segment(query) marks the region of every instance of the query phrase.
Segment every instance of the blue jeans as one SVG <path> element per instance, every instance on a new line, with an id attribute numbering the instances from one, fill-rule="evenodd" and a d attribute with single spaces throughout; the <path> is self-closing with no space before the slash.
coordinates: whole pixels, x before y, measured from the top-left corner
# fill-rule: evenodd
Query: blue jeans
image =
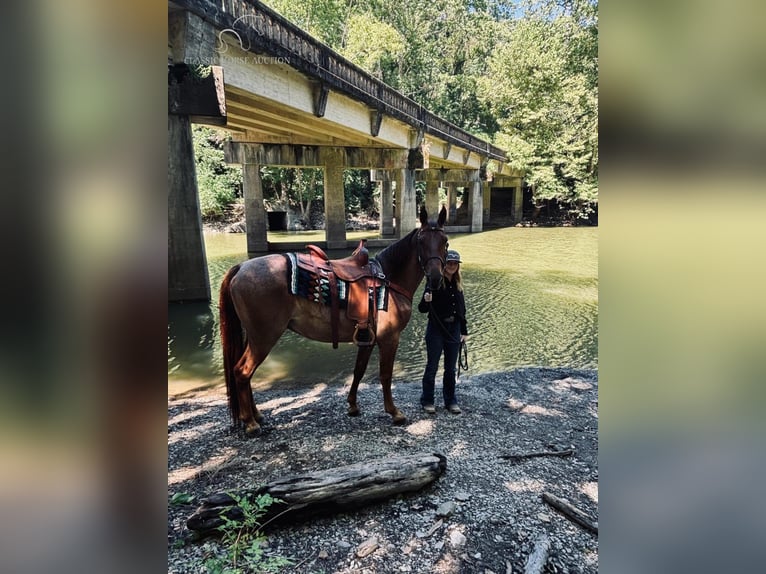
<path id="1" fill-rule="evenodd" d="M 434 405 L 435 378 L 442 352 L 444 353 L 443 394 L 445 408 L 458 403 L 455 392 L 456 382 L 456 366 L 458 358 L 461 334 L 459 321 L 444 324 L 446 331 L 429 319 L 425 336 L 427 355 L 427 364 L 422 381 L 421 405 Z"/>

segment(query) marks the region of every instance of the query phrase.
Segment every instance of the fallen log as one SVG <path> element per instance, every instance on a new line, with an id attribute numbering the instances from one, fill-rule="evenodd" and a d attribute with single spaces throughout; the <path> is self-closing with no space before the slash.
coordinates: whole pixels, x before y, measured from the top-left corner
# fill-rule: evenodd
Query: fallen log
<path id="1" fill-rule="evenodd" d="M 592 532 L 598 535 L 598 526 L 597 522 L 593 522 L 587 514 L 572 505 L 566 501 L 555 496 L 547 492 L 543 492 L 542 499 L 547 503 L 564 514 L 569 519 Z"/>
<path id="2" fill-rule="evenodd" d="M 536 540 L 533 551 L 527 559 L 525 566 L 524 574 L 542 574 L 550 549 L 551 543 L 547 534 L 543 533 Z"/>
<path id="3" fill-rule="evenodd" d="M 230 520 L 242 520 L 243 514 L 235 500 L 244 497 L 251 501 L 263 494 L 268 494 L 282 502 L 272 505 L 260 520 L 261 526 L 298 522 L 314 517 L 353 509 L 403 493 L 417 491 L 436 480 L 446 470 L 446 457 L 438 453 L 422 453 L 413 455 L 394 457 L 281 478 L 254 489 L 228 493 L 217 493 L 204 499 L 201 505 L 187 521 L 187 527 L 199 535 L 213 534 L 224 522 L 223 515 Z"/>
<path id="4" fill-rule="evenodd" d="M 572 455 L 574 451 L 570 449 L 566 450 L 556 451 L 539 451 L 524 453 L 507 453 L 499 455 L 499 458 L 509 460 L 512 462 L 519 462 L 524 459 L 549 456 L 558 457 L 567 457 Z"/>

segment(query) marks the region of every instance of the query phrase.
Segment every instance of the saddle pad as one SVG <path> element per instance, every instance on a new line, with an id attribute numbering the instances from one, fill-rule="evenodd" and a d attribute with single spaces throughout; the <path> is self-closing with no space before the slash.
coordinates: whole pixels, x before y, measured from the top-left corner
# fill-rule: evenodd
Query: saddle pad
<path id="1" fill-rule="evenodd" d="M 296 253 L 285 253 L 287 264 L 287 280 L 290 293 L 317 303 L 330 306 L 330 288 L 328 278 L 310 272 L 298 266 Z M 346 281 L 336 278 L 338 288 L 339 308 L 347 309 L 349 288 Z M 387 285 L 381 285 L 377 290 L 377 298 L 376 305 L 378 310 L 387 310 Z"/>

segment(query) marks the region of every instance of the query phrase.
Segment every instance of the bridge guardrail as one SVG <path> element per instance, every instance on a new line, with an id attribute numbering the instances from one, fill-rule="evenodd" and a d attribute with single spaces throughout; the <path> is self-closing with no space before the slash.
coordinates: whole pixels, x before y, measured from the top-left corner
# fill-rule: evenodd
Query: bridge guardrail
<path id="1" fill-rule="evenodd" d="M 385 114 L 400 120 L 416 128 L 485 157 L 502 162 L 508 161 L 505 151 L 471 134 L 427 110 L 417 103 L 366 72 L 257 0 L 225 0 L 217 2 L 209 0 L 174 0 L 174 4 L 188 10 L 223 31 L 232 30 L 238 34 L 245 49 L 288 59 L 289 65 L 323 82 L 326 86 L 356 98 Z"/>

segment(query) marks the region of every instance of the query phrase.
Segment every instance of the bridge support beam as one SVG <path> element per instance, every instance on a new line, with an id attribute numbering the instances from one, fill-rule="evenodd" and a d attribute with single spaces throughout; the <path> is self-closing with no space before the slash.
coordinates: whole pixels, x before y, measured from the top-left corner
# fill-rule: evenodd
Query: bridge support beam
<path id="1" fill-rule="evenodd" d="M 395 236 L 400 239 L 417 227 L 417 211 L 415 185 L 415 174 L 414 170 L 406 169 L 397 170 L 396 177 L 396 225 Z"/>
<path id="2" fill-rule="evenodd" d="M 523 218 L 523 190 L 521 180 L 519 180 L 518 185 L 514 188 L 513 205 L 512 209 L 513 223 L 520 223 Z"/>
<path id="3" fill-rule="evenodd" d="M 482 209 L 482 217 L 483 225 L 489 224 L 490 220 L 491 196 L 490 183 L 486 181 L 482 181 L 481 187 L 482 187 L 483 204 Z"/>
<path id="4" fill-rule="evenodd" d="M 380 192 L 381 204 L 380 218 L 381 216 L 380 229 L 381 237 L 390 237 L 394 235 L 393 214 L 393 194 L 392 183 L 390 179 L 378 182 Z"/>
<path id="5" fill-rule="evenodd" d="M 435 215 L 438 214 L 439 202 L 439 181 L 429 181 L 426 182 L 426 188 L 425 205 L 430 218 L 435 218 Z"/>
<path id="6" fill-rule="evenodd" d="M 466 188 L 468 192 L 468 219 L 471 233 L 481 232 L 483 229 L 483 202 L 482 183 L 479 178 L 479 173 L 477 169 L 475 172 L 475 179 L 468 184 Z"/>
<path id="7" fill-rule="evenodd" d="M 456 188 L 456 184 L 453 182 L 446 182 L 447 192 L 447 204 L 448 208 L 447 213 L 447 222 L 454 224 L 456 217 L 457 208 L 456 205 L 457 199 Z"/>
<path id="8" fill-rule="evenodd" d="M 325 224 L 325 235 L 328 249 L 346 249 L 345 208 L 344 181 L 343 175 L 345 154 L 341 148 L 324 148 L 321 153 L 324 166 L 324 202 Z"/>
<path id="9" fill-rule="evenodd" d="M 184 11 L 168 14 L 168 42 L 173 65 L 168 72 L 168 301 L 209 301 L 211 296 L 201 219 L 192 135 L 191 122 L 224 126 L 226 113 L 222 68 L 214 66 L 207 78 L 194 77 L 188 64 L 203 60 L 210 64 L 214 64 L 215 32 L 213 26 L 194 14 Z"/>
<path id="10" fill-rule="evenodd" d="M 262 166 L 255 164 L 243 164 L 243 191 L 245 207 L 246 237 L 248 257 L 254 257 L 268 251 L 267 232 L 267 216 L 265 208 L 260 168 Z"/>
<path id="11" fill-rule="evenodd" d="M 192 139 L 191 123 L 188 116 L 168 114 L 168 301 L 210 300 L 210 289 L 198 196 L 194 153 Z"/>

